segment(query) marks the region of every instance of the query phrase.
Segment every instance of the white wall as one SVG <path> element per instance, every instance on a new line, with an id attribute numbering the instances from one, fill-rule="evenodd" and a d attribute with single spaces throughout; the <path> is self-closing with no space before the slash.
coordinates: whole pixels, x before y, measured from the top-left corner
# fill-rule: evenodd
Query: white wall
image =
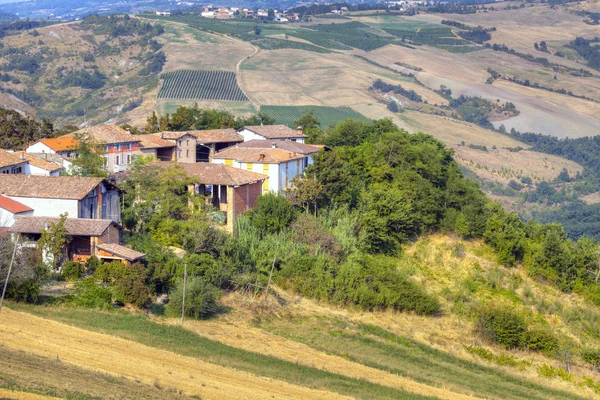
<path id="1" fill-rule="evenodd" d="M 2 208 L 0 208 L 0 227 L 4 228 L 11 227 L 14 225 L 15 219 L 15 214 L 9 211 Z M 25 212 L 19 213 L 19 215 L 32 215 L 33 211 L 29 211 Z"/>
<path id="2" fill-rule="evenodd" d="M 60 175 L 60 170 L 50 171 L 35 166 L 30 164 L 27 164 L 24 173 L 30 175 L 54 176 L 56 176 Z"/>
<path id="3" fill-rule="evenodd" d="M 69 217 L 73 218 L 77 218 L 79 214 L 78 200 L 52 199 L 7 196 L 16 201 L 25 205 L 34 210 L 32 216 L 38 216 L 59 217 L 61 214 L 68 213 Z"/>
<path id="4" fill-rule="evenodd" d="M 266 140 L 266 138 L 262 136 L 256 134 L 247 129 L 244 129 L 239 132 L 238 133 L 243 137 L 245 142 L 247 141 L 254 140 Z"/>
<path id="5" fill-rule="evenodd" d="M 42 153 L 55 154 L 56 152 L 52 149 L 43 143 L 42 142 L 38 142 L 28 147 L 25 150 L 26 153 Z"/>

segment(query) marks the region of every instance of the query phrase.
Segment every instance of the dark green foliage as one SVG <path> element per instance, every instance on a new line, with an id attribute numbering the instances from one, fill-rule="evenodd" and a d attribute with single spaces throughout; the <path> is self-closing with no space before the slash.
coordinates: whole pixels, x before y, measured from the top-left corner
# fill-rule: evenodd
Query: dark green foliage
<path id="1" fill-rule="evenodd" d="M 292 223 L 296 216 L 296 211 L 291 203 L 284 196 L 277 194 L 270 193 L 260 196 L 257 200 L 257 207 L 251 213 L 251 221 L 254 226 L 261 231 L 267 233 L 276 233 L 286 228 Z"/>
<path id="2" fill-rule="evenodd" d="M 537 329 L 530 329 L 525 333 L 523 343 L 524 341 L 523 347 L 529 350 L 542 352 L 550 356 L 555 356 L 559 348 L 559 342 L 555 335 L 547 329 L 535 328 Z"/>
<path id="3" fill-rule="evenodd" d="M 37 303 L 40 293 L 41 289 L 39 284 L 38 279 L 32 278 L 27 279 L 14 281 L 10 282 L 7 288 L 6 297 L 15 301 L 20 302 L 33 303 Z M 1 286 L 0 284 L 0 291 L 3 286 L 4 282 L 3 281 Z"/>
<path id="4" fill-rule="evenodd" d="M 117 38 L 121 37 L 142 36 L 153 37 L 164 33 L 164 29 L 162 25 L 148 23 L 141 19 L 135 18 L 131 18 L 127 15 L 120 15 L 114 14 L 109 16 L 89 15 L 82 20 L 81 25 L 83 29 L 92 31 L 96 35 L 106 35 Z"/>
<path id="5" fill-rule="evenodd" d="M 377 90 L 386 93 L 392 91 L 396 94 L 403 96 L 410 100 L 417 102 L 422 102 L 422 97 L 413 90 L 407 90 L 403 88 L 399 85 L 395 85 L 387 84 L 379 79 L 373 83 L 373 85 L 369 88 L 372 90 Z"/>
<path id="6" fill-rule="evenodd" d="M 594 39 L 590 40 L 581 37 L 577 37 L 575 40 L 570 42 L 568 46 L 576 51 L 582 57 L 588 62 L 588 66 L 597 70 L 600 70 L 600 47 L 598 44 L 592 45 L 592 43 L 596 43 L 600 42 L 600 37 L 595 37 Z"/>
<path id="7" fill-rule="evenodd" d="M 145 67 L 140 70 L 139 75 L 142 76 L 147 76 L 151 74 L 155 74 L 161 72 L 164 65 L 166 61 L 166 55 L 161 51 L 153 54 L 147 61 Z"/>
<path id="8" fill-rule="evenodd" d="M 77 279 L 81 277 L 85 271 L 85 264 L 78 262 L 70 261 L 66 261 L 63 265 L 61 270 L 61 274 L 62 278 L 69 280 L 73 280 Z"/>
<path id="9" fill-rule="evenodd" d="M 388 102 L 387 105 L 388 110 L 395 113 L 399 112 L 399 109 L 397 104 L 396 101 L 391 100 L 391 101 Z"/>
<path id="10" fill-rule="evenodd" d="M 30 143 L 43 138 L 52 137 L 54 134 L 54 128 L 52 122 L 46 119 L 39 122 L 29 118 L 24 117 L 16 111 L 0 108 L 0 147 L 6 149 L 12 149 L 19 150 Z"/>
<path id="11" fill-rule="evenodd" d="M 522 258 L 524 254 L 525 234 L 523 224 L 516 213 L 506 213 L 500 203 L 492 203 L 490 207 L 484 239 L 489 244 L 496 250 L 499 263 L 508 266 L 512 266 Z"/>
<path id="12" fill-rule="evenodd" d="M 598 349 L 584 349 L 581 354 L 583 360 L 587 363 L 592 364 L 593 368 L 597 370 L 600 369 L 600 350 Z"/>
<path id="13" fill-rule="evenodd" d="M 218 307 L 216 301 L 220 295 L 220 291 L 216 287 L 197 277 L 189 277 L 186 286 L 186 294 L 185 315 L 197 319 L 204 319 L 212 316 L 218 311 Z M 171 291 L 170 297 L 169 308 L 175 313 L 181 313 L 182 308 L 183 290 L 183 281 L 180 282 L 172 293 Z"/>
<path id="14" fill-rule="evenodd" d="M 457 111 L 465 121 L 472 122 L 485 128 L 493 129 L 493 126 L 489 119 L 493 113 L 499 113 L 506 112 L 514 116 L 518 115 L 519 111 L 515 107 L 513 103 L 508 102 L 501 105 L 496 104 L 488 100 L 478 97 L 473 97 L 461 95 L 460 97 L 450 100 L 449 107 Z"/>
<path id="15" fill-rule="evenodd" d="M 480 334 L 492 341 L 510 349 L 515 348 L 519 348 L 523 346 L 523 339 L 527 330 L 527 326 L 524 317 L 505 307 L 496 306 L 485 308 L 480 312 L 478 319 L 478 330 Z"/>
<path id="16" fill-rule="evenodd" d="M 107 308 L 112 303 L 112 293 L 110 289 L 96 285 L 92 279 L 92 278 L 77 280 L 75 287 L 75 296 L 73 300 L 73 304 L 84 307 L 91 308 Z"/>
<path id="17" fill-rule="evenodd" d="M 98 89 L 104 86 L 106 80 L 106 76 L 101 73 L 95 68 L 92 74 L 91 74 L 84 70 L 73 71 L 67 72 L 61 80 L 61 86 L 66 87 L 78 86 L 87 89 Z"/>
<path id="18" fill-rule="evenodd" d="M 464 31 L 458 32 L 459 36 L 460 36 L 466 40 L 472 41 L 481 44 L 485 41 L 491 40 L 491 35 L 484 28 L 478 27 L 471 30 Z"/>

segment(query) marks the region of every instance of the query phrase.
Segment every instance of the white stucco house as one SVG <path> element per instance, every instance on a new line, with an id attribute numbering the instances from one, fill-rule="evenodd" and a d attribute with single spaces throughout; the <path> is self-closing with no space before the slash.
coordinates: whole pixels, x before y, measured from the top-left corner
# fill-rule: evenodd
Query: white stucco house
<path id="1" fill-rule="evenodd" d="M 20 157 L 11 152 L 1 149 L 0 150 L 0 174 L 25 174 L 27 169 L 28 161 L 22 157 Z"/>
<path id="2" fill-rule="evenodd" d="M 244 141 L 257 140 L 286 140 L 304 143 L 307 136 L 303 134 L 301 129 L 292 129 L 284 125 L 262 125 L 258 126 L 245 126 L 237 131 L 244 139 Z"/>

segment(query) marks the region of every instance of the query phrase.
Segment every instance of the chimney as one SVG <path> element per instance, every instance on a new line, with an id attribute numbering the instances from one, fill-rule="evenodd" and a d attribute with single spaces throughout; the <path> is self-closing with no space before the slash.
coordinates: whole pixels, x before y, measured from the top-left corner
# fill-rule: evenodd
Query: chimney
<path id="1" fill-rule="evenodd" d="M 20 159 L 22 160 L 26 159 L 25 158 L 23 153 L 20 153 Z"/>
<path id="2" fill-rule="evenodd" d="M 265 159 L 265 154 L 260 154 L 259 159 L 261 161 Z"/>
<path id="3" fill-rule="evenodd" d="M 129 127 L 126 129 L 127 134 L 131 134 L 131 131 Z"/>
<path id="4" fill-rule="evenodd" d="M 275 149 L 277 148 L 277 143 L 276 142 L 272 142 L 272 148 Z"/>
<path id="5" fill-rule="evenodd" d="M 303 128 L 302 126 L 298 126 L 296 129 L 297 132 L 299 133 L 303 133 Z"/>

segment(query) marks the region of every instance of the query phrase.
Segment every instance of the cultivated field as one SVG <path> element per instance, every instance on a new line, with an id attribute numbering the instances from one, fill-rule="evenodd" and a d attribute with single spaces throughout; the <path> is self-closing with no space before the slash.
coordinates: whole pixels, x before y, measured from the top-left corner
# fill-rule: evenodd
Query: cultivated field
<path id="1" fill-rule="evenodd" d="M 370 121 L 359 113 L 348 107 L 335 107 L 313 106 L 261 106 L 260 110 L 268 116 L 275 119 L 278 124 L 290 125 L 303 116 L 305 112 L 312 111 L 314 117 L 319 120 L 321 128 L 323 129 L 331 125 L 336 125 L 347 119 L 352 119 L 366 121 Z"/>
<path id="2" fill-rule="evenodd" d="M 178 70 L 162 74 L 161 78 L 163 81 L 162 86 L 158 94 L 158 99 L 205 100 L 230 101 L 248 101 L 248 99 L 238 86 L 235 72 L 220 71 Z"/>

